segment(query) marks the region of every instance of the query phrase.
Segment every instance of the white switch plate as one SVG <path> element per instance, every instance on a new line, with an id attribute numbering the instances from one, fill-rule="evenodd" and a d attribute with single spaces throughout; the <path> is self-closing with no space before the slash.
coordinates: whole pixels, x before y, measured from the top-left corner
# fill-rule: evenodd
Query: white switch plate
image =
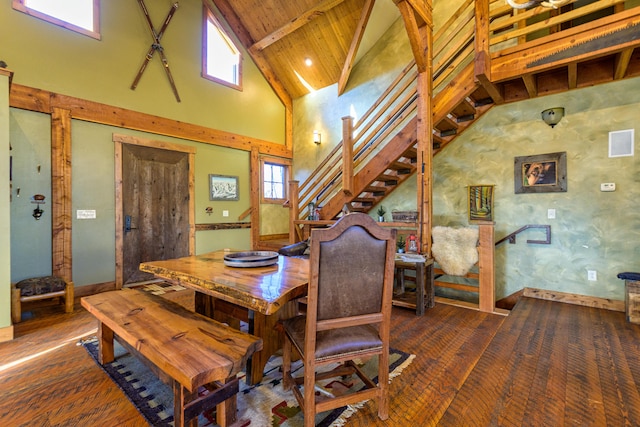
<path id="1" fill-rule="evenodd" d="M 554 209 L 548 209 L 548 219 L 555 219 L 556 217 L 556 210 Z"/>
<path id="2" fill-rule="evenodd" d="M 96 219 L 96 210 L 77 210 L 77 219 Z"/>
<path id="3" fill-rule="evenodd" d="M 223 210 L 222 212 L 222 216 L 224 217 L 228 217 L 229 215 L 229 211 L 227 210 Z"/>
<path id="4" fill-rule="evenodd" d="M 588 280 L 591 281 L 597 281 L 597 272 L 593 270 L 588 270 L 587 272 Z"/>
<path id="5" fill-rule="evenodd" d="M 604 192 L 612 192 L 616 190 L 616 184 L 614 183 L 601 183 L 600 188 L 601 191 Z"/>

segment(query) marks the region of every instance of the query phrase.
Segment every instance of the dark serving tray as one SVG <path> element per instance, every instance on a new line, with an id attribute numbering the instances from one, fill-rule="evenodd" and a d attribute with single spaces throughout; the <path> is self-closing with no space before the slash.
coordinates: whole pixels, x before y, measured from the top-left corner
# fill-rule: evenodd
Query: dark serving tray
<path id="1" fill-rule="evenodd" d="M 231 253 L 224 256 L 224 264 L 227 266 L 244 268 L 245 267 L 259 267 L 272 265 L 277 263 L 279 255 L 277 252 L 269 251 L 248 251 L 244 252 Z"/>

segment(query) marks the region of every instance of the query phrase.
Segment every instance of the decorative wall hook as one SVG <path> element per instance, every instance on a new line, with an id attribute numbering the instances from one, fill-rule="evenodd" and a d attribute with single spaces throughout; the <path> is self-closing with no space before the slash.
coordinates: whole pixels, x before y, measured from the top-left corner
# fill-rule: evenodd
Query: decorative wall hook
<path id="1" fill-rule="evenodd" d="M 45 203 L 45 196 L 41 194 L 37 194 L 32 197 L 32 203 L 38 204 L 37 205 L 36 209 L 33 210 L 32 216 L 37 220 L 39 220 L 42 216 L 44 212 L 40 207 L 40 205 Z"/>

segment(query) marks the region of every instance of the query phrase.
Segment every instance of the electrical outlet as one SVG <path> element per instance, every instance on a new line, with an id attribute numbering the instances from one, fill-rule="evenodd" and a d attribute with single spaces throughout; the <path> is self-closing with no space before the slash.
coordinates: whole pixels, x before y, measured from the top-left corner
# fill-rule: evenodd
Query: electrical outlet
<path id="1" fill-rule="evenodd" d="M 554 209 L 548 209 L 548 219 L 555 219 L 556 217 L 556 210 Z"/>
<path id="2" fill-rule="evenodd" d="M 612 192 L 616 190 L 616 184 L 614 183 L 601 183 L 600 186 L 600 190 L 603 192 Z"/>
<path id="3" fill-rule="evenodd" d="M 588 270 L 587 273 L 587 277 L 589 281 L 597 281 L 597 272 L 594 270 Z"/>
<path id="4" fill-rule="evenodd" d="M 228 217 L 229 215 L 229 211 L 227 210 L 223 210 L 222 212 L 222 216 L 224 217 Z"/>

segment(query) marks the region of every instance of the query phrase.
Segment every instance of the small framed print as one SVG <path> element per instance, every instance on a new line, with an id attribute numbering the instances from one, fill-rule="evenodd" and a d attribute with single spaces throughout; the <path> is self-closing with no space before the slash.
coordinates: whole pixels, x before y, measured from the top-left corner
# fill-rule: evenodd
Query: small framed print
<path id="1" fill-rule="evenodd" d="M 547 154 L 519 157 L 515 157 L 514 162 L 514 170 L 515 194 L 525 193 L 567 192 L 567 186 L 566 157 L 566 152 L 560 152 Z"/>
<path id="2" fill-rule="evenodd" d="M 488 221 L 493 221 L 493 195 L 494 185 L 472 185 L 468 187 L 468 200 L 469 222 L 472 223 Z"/>
<path id="3" fill-rule="evenodd" d="M 238 183 L 238 176 L 230 176 L 209 174 L 210 194 L 210 201 L 235 201 L 239 200 Z"/>

